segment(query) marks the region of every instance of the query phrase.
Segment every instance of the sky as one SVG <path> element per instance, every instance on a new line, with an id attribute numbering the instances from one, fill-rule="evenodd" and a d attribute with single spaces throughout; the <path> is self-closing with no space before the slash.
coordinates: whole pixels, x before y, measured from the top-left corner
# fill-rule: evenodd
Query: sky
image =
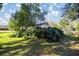
<path id="1" fill-rule="evenodd" d="M 63 8 L 65 4 L 61 3 L 41 3 L 39 8 L 42 10 L 47 10 L 48 11 L 47 15 L 45 15 L 46 20 L 51 20 L 51 21 L 56 23 L 59 22 L 62 17 L 61 16 L 63 10 L 60 8 Z M 10 20 L 12 14 L 15 13 L 15 12 L 20 10 L 21 5 L 18 3 L 19 4 L 15 3 L 7 3 L 3 4 L 3 6 L 0 12 L 0 25 L 8 25 L 8 21 Z"/>

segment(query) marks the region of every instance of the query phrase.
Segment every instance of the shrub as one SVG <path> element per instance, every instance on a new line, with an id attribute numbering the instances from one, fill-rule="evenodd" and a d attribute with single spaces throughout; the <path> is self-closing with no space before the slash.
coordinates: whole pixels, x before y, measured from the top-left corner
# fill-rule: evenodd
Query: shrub
<path id="1" fill-rule="evenodd" d="M 63 31 L 60 29 L 54 27 L 53 29 L 56 33 L 57 34 L 61 37 L 65 36 L 64 35 Z"/>
<path id="2" fill-rule="evenodd" d="M 44 36 L 45 30 L 43 28 L 39 27 L 34 27 L 36 28 L 35 31 L 35 36 L 37 36 L 39 38 L 43 38 Z"/>
<path id="3" fill-rule="evenodd" d="M 63 31 L 60 30 L 60 29 L 48 27 L 48 28 L 35 27 L 28 27 L 25 33 L 24 37 L 29 36 L 33 36 L 37 37 L 41 39 L 41 38 L 46 39 L 49 41 L 58 41 L 62 38 L 64 34 L 63 35 Z"/>
<path id="4" fill-rule="evenodd" d="M 24 39 L 30 40 L 28 39 L 32 40 L 36 40 L 38 38 L 35 36 L 24 36 Z"/>
<path id="5" fill-rule="evenodd" d="M 29 26 L 25 32 L 24 31 L 25 36 L 35 36 L 35 27 L 30 26 L 30 28 Z"/>
<path id="6" fill-rule="evenodd" d="M 44 35 L 44 37 L 51 41 L 58 41 L 63 37 L 63 33 L 60 29 L 54 28 L 49 27 L 48 29 L 47 27 Z"/>

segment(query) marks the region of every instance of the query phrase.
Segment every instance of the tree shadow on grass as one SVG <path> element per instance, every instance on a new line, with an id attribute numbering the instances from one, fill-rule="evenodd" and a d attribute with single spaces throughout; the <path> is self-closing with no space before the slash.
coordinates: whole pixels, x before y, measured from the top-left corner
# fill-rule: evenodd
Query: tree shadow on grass
<path id="1" fill-rule="evenodd" d="M 77 38 L 76 36 L 66 35 L 65 37 L 73 41 L 79 41 L 79 35 Z"/>
<path id="2" fill-rule="evenodd" d="M 46 55 L 50 55 L 48 56 L 52 55 L 50 56 L 54 55 L 67 56 L 79 56 L 79 51 L 74 49 L 70 49 L 70 47 L 69 49 L 70 45 L 66 45 L 66 44 L 63 45 L 59 43 L 53 43 L 55 44 L 50 44 L 40 45 L 39 44 L 37 48 L 33 47 L 29 50 L 31 51 L 29 51 L 23 55 L 33 56 L 37 56 Z M 40 47 L 40 48 L 39 49 L 39 47 Z M 47 50 L 44 50 L 45 49 Z"/>
<path id="3" fill-rule="evenodd" d="M 1 36 L 0 36 L 1 39 L 3 37 Z"/>
<path id="4" fill-rule="evenodd" d="M 27 42 L 25 43 L 26 40 L 22 40 L 18 41 L 15 41 L 7 43 L 4 43 L 0 44 L 0 55 L 5 55 L 7 52 L 9 56 L 10 55 L 9 52 L 17 50 L 18 52 L 18 49 L 22 49 L 27 48 L 27 45 L 30 41 L 31 42 L 30 40 L 28 43 Z M 19 45 L 11 46 L 18 43 Z M 8 45 L 12 45 L 10 46 L 8 48 Z M 4 45 L 5 47 L 2 46 Z M 19 43 L 21 43 L 20 45 Z M 25 45 L 24 46 L 24 44 L 25 44 Z M 5 46 L 5 45 L 6 45 L 7 46 Z M 15 55 L 16 55 L 16 54 L 15 53 Z"/>
<path id="5" fill-rule="evenodd" d="M 17 41 L 6 43 L 0 44 L 3 45 L 11 45 L 21 43 L 20 45 L 12 46 L 7 47 L 9 46 L 5 47 L 2 47 L 1 45 L 0 50 L 0 55 L 25 55 L 23 56 L 27 55 L 25 56 L 30 55 L 30 56 L 33 55 L 31 56 L 35 55 L 37 56 L 38 55 L 43 55 L 43 52 L 45 55 L 44 50 L 46 48 L 47 48 L 51 49 L 52 45 L 50 44 L 45 45 L 41 45 L 43 42 L 40 40 L 31 40 L 27 42 L 24 42 L 27 40 L 19 40 L 21 41 Z M 52 44 L 55 46 L 56 45 L 57 46 L 59 44 Z M 27 52 L 27 50 L 28 50 L 28 51 Z M 21 52 L 21 53 L 20 54 L 20 52 Z"/>
<path id="6" fill-rule="evenodd" d="M 61 47 L 58 47 L 54 49 L 53 48 L 50 52 L 49 50 L 49 54 L 52 54 L 52 52 L 59 55 L 64 56 L 79 56 L 79 50 L 68 48 L 70 47 L 59 46 Z"/>
<path id="7" fill-rule="evenodd" d="M 52 53 L 52 52 L 58 55 L 65 56 L 75 56 L 75 54 L 74 50 L 70 49 L 67 47 L 58 47 L 54 49 L 49 52 L 51 55 Z"/>
<path id="8" fill-rule="evenodd" d="M 79 52 L 78 50 L 76 50 L 68 48 L 72 45 L 66 44 L 65 43 L 67 42 L 61 43 L 62 42 L 56 43 L 52 42 L 52 43 L 45 42 L 45 41 L 41 39 L 32 40 L 28 39 L 30 40 L 23 39 L 25 40 L 14 41 L 6 43 L 0 43 L 0 55 L 5 56 L 17 56 L 15 55 L 21 56 L 19 55 L 24 56 L 35 56 L 48 55 L 52 55 L 57 54 L 55 55 L 69 56 L 75 56 L 79 55 L 78 51 Z M 16 44 L 17 44 L 17 45 L 16 46 Z"/>
<path id="9" fill-rule="evenodd" d="M 63 46 L 60 47 L 58 47 L 50 51 L 50 54 L 53 51 L 55 53 L 63 56 L 79 56 L 79 49 L 78 48 L 79 48 L 79 37 L 73 37 L 73 36 L 65 36 L 65 38 L 62 40 L 62 42 L 61 42 Z M 77 48 L 73 46 L 77 46 Z M 71 46 L 72 48 L 70 48 Z M 63 42 L 63 43 L 62 42 Z"/>

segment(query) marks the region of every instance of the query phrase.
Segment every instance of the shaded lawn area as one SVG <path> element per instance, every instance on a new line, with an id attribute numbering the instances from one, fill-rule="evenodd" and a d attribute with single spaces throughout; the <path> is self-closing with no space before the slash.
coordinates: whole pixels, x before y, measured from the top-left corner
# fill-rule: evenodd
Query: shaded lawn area
<path id="1" fill-rule="evenodd" d="M 79 55 L 78 51 L 79 53 L 79 50 L 77 49 L 73 49 L 74 47 L 72 46 L 75 46 L 71 43 L 69 43 L 73 41 L 69 40 L 69 42 L 67 37 L 65 38 L 64 39 L 64 40 L 58 43 L 53 42 L 51 43 L 44 41 L 46 40 L 40 39 L 27 39 L 29 40 L 26 39 L 14 37 L 10 37 L 11 34 L 12 36 L 12 32 L 0 32 L 0 55 L 3 56 L 39 56 L 44 55 L 59 56 L 68 56 Z M 79 49 L 79 44 L 78 47 Z"/>

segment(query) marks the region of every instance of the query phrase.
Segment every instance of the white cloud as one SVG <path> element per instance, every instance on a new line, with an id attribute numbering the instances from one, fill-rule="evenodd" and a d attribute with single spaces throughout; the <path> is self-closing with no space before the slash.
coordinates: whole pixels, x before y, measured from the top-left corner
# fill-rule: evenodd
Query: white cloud
<path id="1" fill-rule="evenodd" d="M 15 7 L 19 7 L 13 11 L 15 11 L 18 10 L 16 11 L 20 11 L 21 4 L 19 3 L 15 5 L 17 6 Z"/>
<path id="2" fill-rule="evenodd" d="M 41 6 L 46 7 L 48 6 L 44 4 L 44 5 Z"/>
<path id="3" fill-rule="evenodd" d="M 4 25 L 8 25 L 8 22 L 4 20 L 4 22 L 3 20 L 1 24 Z"/>
<path id="4" fill-rule="evenodd" d="M 59 16 L 60 15 L 60 11 L 49 11 L 47 15 L 47 16 L 51 17 L 52 16 Z"/>
<path id="5" fill-rule="evenodd" d="M 2 17 L 4 16 L 0 17 L 0 24 L 3 25 L 7 25 L 9 20 L 11 16 L 11 14 L 10 13 L 6 13 L 5 12 L 4 17 Z"/>
<path id="6" fill-rule="evenodd" d="M 15 13 L 17 11 L 15 10 L 10 9 L 9 12 L 11 13 Z"/>
<path id="7" fill-rule="evenodd" d="M 4 18 L 0 18 L 0 21 L 4 20 L 2 19 Z"/>
<path id="8" fill-rule="evenodd" d="M 57 8 L 60 8 L 62 6 L 58 5 L 57 4 Z"/>
<path id="9" fill-rule="evenodd" d="M 39 7 L 39 9 L 42 9 L 42 7 Z"/>
<path id="10" fill-rule="evenodd" d="M 21 4 L 16 4 L 17 7 L 21 7 Z"/>
<path id="11" fill-rule="evenodd" d="M 49 16 L 51 16 L 51 13 L 46 14 Z"/>
<path id="12" fill-rule="evenodd" d="M 44 17 L 48 20 L 49 19 L 51 19 L 52 15 L 49 11 L 48 14 Z"/>
<path id="13" fill-rule="evenodd" d="M 43 12 L 42 7 L 39 7 L 39 8 L 41 11 L 42 12 Z"/>
<path id="14" fill-rule="evenodd" d="M 53 5 L 50 5 L 49 10 L 49 11 L 53 11 L 52 10 Z"/>
<path id="15" fill-rule="evenodd" d="M 3 3 L 3 6 L 5 6 L 9 3 Z"/>
<path id="16" fill-rule="evenodd" d="M 2 7 L 1 12 L 5 12 L 5 7 L 3 5 L 3 9 Z"/>
<path id="17" fill-rule="evenodd" d="M 60 11 L 49 11 L 47 15 L 44 17 L 47 19 L 53 19 L 53 17 L 56 17 L 60 15 Z"/>
<path id="18" fill-rule="evenodd" d="M 0 26 L 7 25 L 8 25 L 7 19 L 6 21 L 5 18 L 1 17 L 0 17 Z"/>
<path id="19" fill-rule="evenodd" d="M 3 17 L 7 20 L 10 19 L 11 15 L 10 13 L 5 13 L 5 17 Z"/>
<path id="20" fill-rule="evenodd" d="M 50 13 L 54 16 L 58 16 L 60 13 L 60 11 L 53 11 Z"/>

